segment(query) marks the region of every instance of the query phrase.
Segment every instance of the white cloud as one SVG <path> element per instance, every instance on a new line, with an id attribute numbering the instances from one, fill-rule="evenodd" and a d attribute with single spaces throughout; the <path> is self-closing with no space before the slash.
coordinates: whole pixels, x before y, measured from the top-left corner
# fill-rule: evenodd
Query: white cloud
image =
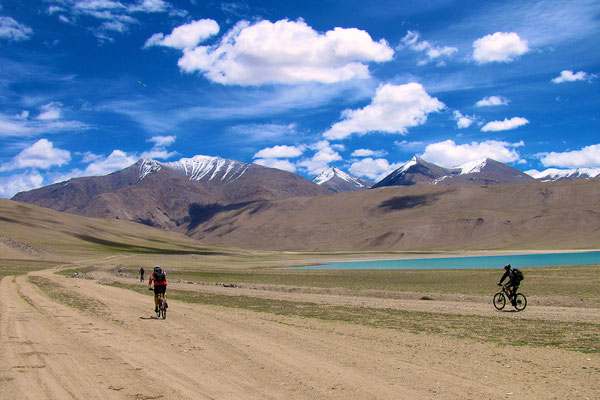
<path id="1" fill-rule="evenodd" d="M 515 148 L 523 146 L 524 142 L 512 143 L 491 140 L 480 142 L 472 142 L 468 144 L 457 145 L 453 140 L 446 140 L 446 141 L 430 144 L 426 148 L 421 158 L 438 165 L 450 168 L 483 158 L 490 158 L 502 162 L 516 162 L 520 161 L 520 156 Z"/>
<path id="2" fill-rule="evenodd" d="M 520 117 L 514 117 L 510 119 L 505 119 L 502 121 L 492 121 L 484 125 L 480 130 L 484 132 L 493 131 L 498 131 L 511 130 L 530 123 L 527 119 Z"/>
<path id="3" fill-rule="evenodd" d="M 478 39 L 473 42 L 473 58 L 477 63 L 482 64 L 492 62 L 508 62 L 512 61 L 519 56 L 524 54 L 530 51 L 527 41 L 520 38 L 517 33 L 497 32 Z"/>
<path id="4" fill-rule="evenodd" d="M 195 47 L 201 42 L 212 36 L 217 34 L 219 31 L 219 26 L 216 21 L 209 19 L 201 19 L 174 28 L 170 35 L 165 35 L 161 33 L 157 33 L 151 36 L 146 42 L 144 47 L 159 46 L 169 47 L 183 50 L 184 49 L 191 49 Z"/>
<path id="5" fill-rule="evenodd" d="M 349 172 L 357 176 L 361 176 L 366 177 L 377 182 L 382 179 L 401 166 L 401 164 L 399 163 L 390 164 L 387 160 L 382 158 L 375 159 L 368 157 L 357 161 L 353 162 L 349 168 Z"/>
<path id="6" fill-rule="evenodd" d="M 148 151 L 143 152 L 140 156 L 140 158 L 163 159 L 167 159 L 179 154 L 175 151 L 169 152 L 166 148 L 176 141 L 176 136 L 156 136 L 149 139 L 147 141 L 154 143 L 153 147 Z"/>
<path id="7" fill-rule="evenodd" d="M 304 149 L 300 147 L 294 146 L 283 145 L 279 145 L 268 148 L 263 149 L 256 153 L 253 158 L 267 159 L 274 158 L 293 158 L 298 157 L 303 154 Z"/>
<path id="8" fill-rule="evenodd" d="M 42 175 L 34 170 L 9 176 L 0 177 L 0 198 L 11 198 L 19 192 L 33 189 L 41 186 L 44 179 Z"/>
<path id="9" fill-rule="evenodd" d="M 94 176 L 105 175 L 127 167 L 135 163 L 140 158 L 134 154 L 128 154 L 120 150 L 113 150 L 109 156 L 98 159 L 87 166 L 80 176 Z"/>
<path id="10" fill-rule="evenodd" d="M 124 3 L 116 0 L 45 0 L 52 3 L 48 8 L 47 12 L 51 15 L 56 15 L 60 21 L 71 24 L 77 24 L 80 19 L 86 21 L 86 29 L 92 31 L 101 42 L 115 40 L 110 36 L 112 32 L 123 33 L 127 32 L 132 25 L 140 24 L 140 22 L 134 15 L 139 14 L 162 13 L 168 13 L 175 14 L 171 4 L 162 0 L 142 0 Z M 100 26 L 90 26 L 88 22 L 87 18 L 94 18 L 100 22 Z"/>
<path id="11" fill-rule="evenodd" d="M 565 168 L 575 168 L 596 167 L 600 166 L 600 144 L 585 146 L 580 150 L 576 150 L 564 152 L 553 152 L 540 154 L 542 164 L 546 167 L 551 166 Z"/>
<path id="12" fill-rule="evenodd" d="M 19 23 L 11 17 L 0 16 L 0 39 L 5 39 L 11 41 L 22 41 L 30 39 L 33 33 L 32 29 L 29 27 Z"/>
<path id="13" fill-rule="evenodd" d="M 41 106 L 41 110 L 40 114 L 36 118 L 39 120 L 55 120 L 61 118 L 61 110 L 62 104 L 59 102 L 52 102 L 45 105 Z"/>
<path id="14" fill-rule="evenodd" d="M 199 71 L 212 81 L 224 84 L 257 85 L 268 83 L 296 84 L 306 82 L 335 83 L 352 79 L 369 77 L 368 62 L 382 62 L 391 60 L 393 52 L 385 40 L 374 42 L 367 32 L 354 28 L 336 28 L 323 34 L 316 31 L 301 20 L 295 21 L 281 20 L 274 23 L 264 20 L 254 24 L 244 21 L 238 22 L 222 39 L 219 45 L 211 46 L 200 46 L 193 49 L 186 49 L 177 63 L 182 70 L 189 73 Z"/>
<path id="15" fill-rule="evenodd" d="M 456 110 L 454 110 L 453 115 L 454 118 L 457 123 L 457 128 L 460 129 L 464 129 L 469 127 L 478 119 L 474 116 L 467 116 L 463 115 L 460 111 Z"/>
<path id="16" fill-rule="evenodd" d="M 480 100 L 475 104 L 477 107 L 496 106 L 504 105 L 508 105 L 509 101 L 508 99 L 501 96 L 489 96 Z"/>
<path id="17" fill-rule="evenodd" d="M 338 152 L 334 149 L 328 141 L 322 140 L 307 147 L 317 152 L 311 158 L 307 158 L 302 160 L 297 163 L 297 166 L 306 170 L 309 174 L 316 175 L 320 174 L 323 170 L 327 169 L 332 162 L 343 160 Z"/>
<path id="18" fill-rule="evenodd" d="M 352 158 L 353 157 L 382 157 L 388 154 L 386 151 L 382 150 L 375 151 L 370 149 L 358 149 L 351 153 Z"/>
<path id="19" fill-rule="evenodd" d="M 415 52 L 425 52 L 426 57 L 428 58 L 419 60 L 418 64 L 423 65 L 443 57 L 451 57 L 458 49 L 455 47 L 447 46 L 439 47 L 441 46 L 436 46 L 425 40 L 420 41 L 420 35 L 418 32 L 409 30 L 401 42 Z"/>
<path id="20" fill-rule="evenodd" d="M 288 160 L 282 159 L 257 159 L 253 162 L 256 164 L 272 168 L 274 168 L 294 173 L 297 171 L 296 166 Z"/>
<path id="21" fill-rule="evenodd" d="M 19 137 L 34 136 L 66 131 L 73 131 L 91 129 L 88 125 L 78 121 L 70 121 L 60 120 L 61 114 L 60 108 L 61 104 L 57 102 L 53 102 L 42 106 L 39 115 L 34 119 L 29 118 L 30 112 L 26 110 L 16 115 L 8 115 L 0 114 L 0 137 Z"/>
<path id="22" fill-rule="evenodd" d="M 53 166 L 61 166 L 70 162 L 71 156 L 69 151 L 55 148 L 51 142 L 46 139 L 41 139 L 29 147 L 23 150 L 12 159 L 11 161 L 0 166 L 0 171 L 6 171 L 29 168 L 47 169 Z"/>
<path id="23" fill-rule="evenodd" d="M 229 128 L 229 131 L 236 134 L 247 136 L 254 141 L 261 142 L 267 140 L 275 140 L 290 135 L 295 135 L 299 132 L 295 131 L 297 127 L 295 123 L 291 123 L 286 125 L 278 124 L 249 124 L 237 125 Z"/>
<path id="24" fill-rule="evenodd" d="M 171 9 L 171 5 L 163 0 L 141 0 L 136 4 L 129 6 L 128 10 L 132 12 L 157 13 L 165 12 Z"/>
<path id="25" fill-rule="evenodd" d="M 591 81 L 597 76 L 594 74 L 587 74 L 586 72 L 582 71 L 575 73 L 571 70 L 563 70 L 558 77 L 551 80 L 554 84 L 558 84 L 567 82 L 584 81 Z"/>
<path id="26" fill-rule="evenodd" d="M 381 85 L 377 90 L 370 105 L 360 109 L 343 111 L 342 121 L 336 123 L 322 135 L 328 139 L 343 139 L 354 133 L 361 135 L 371 132 L 377 131 L 389 133 L 407 133 L 407 128 L 425 124 L 428 114 L 442 109 L 446 106 L 436 98 L 431 97 L 425 90 L 421 84 L 415 82 L 399 86 L 390 84 Z"/>

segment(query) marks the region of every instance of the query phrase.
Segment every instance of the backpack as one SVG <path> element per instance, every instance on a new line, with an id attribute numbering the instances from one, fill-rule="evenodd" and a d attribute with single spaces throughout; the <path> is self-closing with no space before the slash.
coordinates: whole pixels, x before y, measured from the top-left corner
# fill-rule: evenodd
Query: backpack
<path id="1" fill-rule="evenodd" d="M 157 282 L 163 282 L 166 280 L 166 276 L 165 272 L 161 269 L 159 267 L 159 269 L 154 271 L 154 281 Z"/>
<path id="2" fill-rule="evenodd" d="M 515 281 L 517 282 L 521 282 L 524 278 L 524 276 L 522 272 L 517 268 L 513 268 L 513 276 Z"/>

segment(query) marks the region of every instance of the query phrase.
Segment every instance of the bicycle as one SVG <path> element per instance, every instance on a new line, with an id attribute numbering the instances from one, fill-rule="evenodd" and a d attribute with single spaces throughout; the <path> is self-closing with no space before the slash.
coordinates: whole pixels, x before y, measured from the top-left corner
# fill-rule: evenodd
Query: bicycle
<path id="1" fill-rule="evenodd" d="M 158 302 L 156 314 L 157 314 L 157 318 L 162 318 L 163 320 L 166 319 L 166 313 L 168 306 L 167 302 L 165 298 L 165 293 L 158 293 L 157 296 Z M 153 290 L 151 287 L 149 290 Z"/>
<path id="2" fill-rule="evenodd" d="M 495 294 L 493 298 L 493 302 L 494 306 L 497 310 L 501 310 L 505 307 L 507 300 L 512 298 L 512 293 L 508 287 L 508 285 L 502 285 L 501 291 Z M 527 305 L 527 300 L 525 295 L 521 293 L 517 293 L 513 306 L 517 311 L 521 311 L 525 309 Z"/>

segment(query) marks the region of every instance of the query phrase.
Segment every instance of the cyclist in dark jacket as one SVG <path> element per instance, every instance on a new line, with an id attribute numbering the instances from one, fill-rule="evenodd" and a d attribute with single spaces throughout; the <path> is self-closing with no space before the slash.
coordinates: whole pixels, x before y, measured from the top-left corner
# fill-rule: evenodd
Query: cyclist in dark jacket
<path id="1" fill-rule="evenodd" d="M 508 276 L 509 280 L 507 286 L 511 292 L 510 299 L 513 306 L 516 300 L 517 291 L 519 287 L 520 283 L 520 279 L 518 279 L 517 275 L 509 263 L 504 267 L 505 271 L 499 282 L 498 286 L 502 286 L 502 283 Z"/>
<path id="2" fill-rule="evenodd" d="M 154 294 L 155 312 L 159 311 L 158 310 L 158 295 L 162 293 L 166 304 L 166 291 L 168 283 L 166 277 L 166 272 L 162 270 L 159 266 L 155 266 L 153 271 L 150 276 L 148 284 L 150 290 L 152 287 L 152 283 L 154 283 Z"/>

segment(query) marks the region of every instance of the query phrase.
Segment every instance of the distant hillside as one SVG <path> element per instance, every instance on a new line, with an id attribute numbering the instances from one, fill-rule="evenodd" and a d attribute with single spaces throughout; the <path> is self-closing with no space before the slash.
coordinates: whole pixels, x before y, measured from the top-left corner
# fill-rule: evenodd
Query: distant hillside
<path id="1" fill-rule="evenodd" d="M 64 213 L 38 206 L 26 204 L 0 198 L 0 253 L 3 258 L 61 260 L 72 258 L 80 261 L 83 254 L 101 252 L 103 257 L 118 252 L 138 252 L 154 254 L 204 254 L 210 251 L 198 242 L 180 233 L 158 229 L 131 222 L 92 218 Z"/>
<path id="2" fill-rule="evenodd" d="M 300 176 L 281 170 L 214 157 L 197 156 L 172 163 L 162 163 L 149 159 L 144 159 L 127 168 L 105 176 L 74 178 L 67 181 L 20 193 L 14 196 L 12 200 L 33 204 L 79 215 L 129 220 L 167 229 L 173 228 L 189 219 L 191 207 L 204 206 L 213 204 L 226 205 L 234 203 L 303 196 L 329 195 L 327 190 Z"/>
<path id="3" fill-rule="evenodd" d="M 335 167 L 330 167 L 317 176 L 313 181 L 316 184 L 328 190 L 332 193 L 351 192 L 353 191 L 366 190 L 370 189 L 374 184 L 374 182 L 349 174 Z"/>
<path id="4" fill-rule="evenodd" d="M 600 180 L 563 182 L 484 185 L 420 185 L 387 187 L 365 191 L 333 195 L 328 197 L 298 198 L 257 202 L 215 212 L 211 218 L 193 226 L 185 225 L 178 229 L 205 243 L 260 249 L 287 250 L 439 250 L 482 249 L 550 249 L 597 248 L 600 241 Z"/>

